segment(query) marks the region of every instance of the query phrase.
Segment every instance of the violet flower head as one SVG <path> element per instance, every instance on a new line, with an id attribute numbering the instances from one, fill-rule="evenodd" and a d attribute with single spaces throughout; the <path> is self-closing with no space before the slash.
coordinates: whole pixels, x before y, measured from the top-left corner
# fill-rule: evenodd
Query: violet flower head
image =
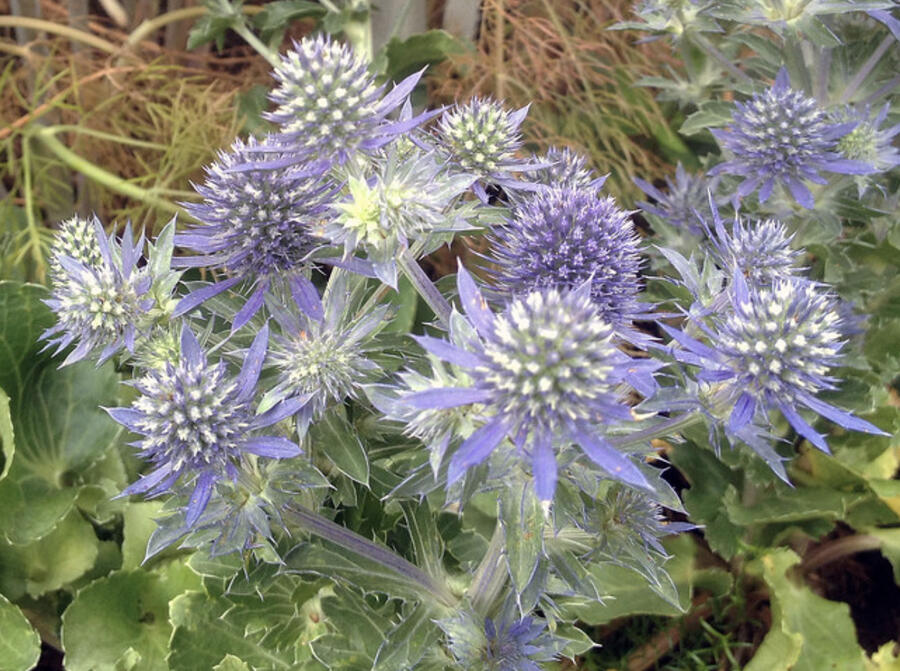
<path id="1" fill-rule="evenodd" d="M 365 58 L 354 53 L 352 49 L 326 36 L 320 35 L 293 42 L 293 49 L 282 56 L 282 62 L 273 73 L 278 85 L 268 96 L 278 107 L 262 116 L 280 126 L 279 132 L 267 139 L 270 146 L 300 157 L 316 156 L 343 163 L 357 151 L 369 151 L 382 146 L 435 114 L 430 112 L 408 119 L 392 121 L 386 117 L 403 105 L 419 80 L 421 71 L 409 76 L 387 93 L 384 86 L 378 86 Z M 286 163 L 292 160 L 288 155 L 282 162 Z"/>
<path id="2" fill-rule="evenodd" d="M 477 334 L 464 348 L 429 336 L 415 338 L 422 347 L 436 356 L 466 369 L 471 384 L 464 387 L 439 387 L 406 395 L 401 401 L 410 407 L 422 410 L 481 404 L 487 419 L 452 455 L 447 476 L 451 484 L 461 478 L 469 468 L 484 461 L 505 438 L 511 437 L 519 453 L 530 459 L 538 498 L 545 503 L 553 500 L 557 477 L 554 440 L 576 443 L 588 457 L 613 477 L 638 486 L 649 486 L 641 471 L 597 433 L 596 425 L 632 419 L 630 408 L 621 402 L 619 386 L 624 381 L 649 394 L 654 391 L 653 372 L 659 365 L 649 360 L 633 360 L 613 344 L 613 331 L 592 302 L 587 284 L 572 292 L 545 288 L 514 299 L 502 314 L 492 314 L 469 274 L 460 266 L 458 281 L 460 300 Z"/>
<path id="3" fill-rule="evenodd" d="M 748 286 L 742 274 L 735 272 L 730 295 L 730 305 L 709 324 L 698 324 L 707 337 L 708 345 L 668 326 L 662 326 L 683 349 L 674 352 L 679 359 L 700 369 L 698 378 L 711 386 L 711 403 L 713 415 L 728 415 L 726 432 L 743 438 L 742 431 L 758 422 L 768 427 L 768 412 L 779 410 L 795 430 L 819 449 L 829 451 L 825 439 L 799 413 L 803 407 L 847 429 L 884 435 L 877 427 L 817 398 L 819 391 L 835 389 L 837 380 L 829 375 L 829 370 L 840 363 L 843 344 L 842 324 L 836 299 L 817 284 L 802 279 L 789 277 L 773 280 L 770 286 Z"/>
<path id="4" fill-rule="evenodd" d="M 474 98 L 464 105 L 458 104 L 442 114 L 437 127 L 437 138 L 442 151 L 448 155 L 450 161 L 479 179 L 474 186 L 476 192 L 482 200 L 488 199 L 483 183 L 494 184 L 513 189 L 521 186 L 512 173 L 528 168 L 527 164 L 517 159 L 515 155 L 522 143 L 520 126 L 529 111 L 527 106 L 514 111 L 508 110 L 500 103 L 491 99 Z"/>
<path id="5" fill-rule="evenodd" d="M 732 174 L 745 178 L 737 190 L 737 196 L 744 197 L 757 190 L 760 202 L 766 202 L 777 184 L 784 186 L 801 206 L 810 210 L 814 205 L 813 195 L 804 182 L 827 183 L 818 171 L 851 174 L 867 174 L 873 171 L 872 166 L 865 162 L 843 158 L 837 151 L 837 141 L 854 129 L 855 123 L 831 124 L 827 114 L 816 101 L 790 88 L 786 69 L 781 68 L 772 88 L 754 96 L 745 103 L 737 103 L 730 129 L 712 131 L 716 138 L 733 157 L 711 169 L 709 175 Z"/>
<path id="6" fill-rule="evenodd" d="M 737 272 L 744 276 L 753 286 L 767 286 L 778 279 L 796 275 L 801 269 L 797 262 L 804 252 L 792 248 L 793 235 L 789 234 L 784 223 L 774 219 L 753 222 L 735 216 L 730 231 L 727 230 L 714 204 L 710 199 L 713 221 L 713 229 L 707 231 L 712 247 L 712 254 L 718 265 L 731 277 Z"/>
<path id="7" fill-rule="evenodd" d="M 529 177 L 530 181 L 553 188 L 568 188 L 575 189 L 600 188 L 606 180 L 606 176 L 596 177 L 593 171 L 587 167 L 587 162 L 584 156 L 567 147 L 561 148 L 552 147 L 544 154 L 534 157 L 535 163 L 547 165 L 547 167 L 534 170 L 530 172 Z"/>
<path id="8" fill-rule="evenodd" d="M 595 188 L 546 188 L 531 194 L 520 203 L 507 225 L 495 233 L 494 259 L 499 266 L 496 274 L 499 287 L 510 294 L 519 295 L 543 288 L 573 289 L 585 283 L 589 284 L 591 297 L 603 319 L 616 326 L 626 325 L 644 312 L 637 298 L 640 291 L 640 271 L 639 240 L 628 212 L 618 208 L 613 197 L 600 197 Z"/>
<path id="9" fill-rule="evenodd" d="M 486 618 L 469 611 L 463 611 L 452 617 L 438 622 L 447 637 L 447 646 L 459 668 L 489 671 L 541 671 L 543 662 L 549 662 L 557 659 L 565 645 L 565 641 L 553 637 L 547 630 L 546 621 L 532 617 L 518 618 L 516 614 L 504 613 L 498 619 Z"/>
<path id="10" fill-rule="evenodd" d="M 138 267 L 144 243 L 143 235 L 135 242 L 129 225 L 121 241 L 116 241 L 114 234 L 107 237 L 98 219 L 94 218 L 88 222 L 83 220 L 70 221 L 52 255 L 50 264 L 52 284 L 50 298 L 44 301 L 56 314 L 57 323 L 42 333 L 41 338 L 48 341 L 45 349 L 56 345 L 57 354 L 73 343 L 78 343 L 63 362 L 63 366 L 79 361 L 94 352 L 100 364 L 124 347 L 134 353 L 136 339 L 147 320 L 147 314 L 155 302 L 150 296 L 152 277 L 147 267 Z"/>
<path id="11" fill-rule="evenodd" d="M 239 462 L 248 454 L 277 459 L 293 457 L 301 453 L 299 447 L 285 438 L 274 436 L 253 436 L 250 432 L 272 425 L 296 412 L 299 404 L 291 399 L 279 404 L 263 414 L 255 415 L 253 407 L 255 389 L 267 349 L 268 325 L 259 332 L 249 349 L 239 375 L 231 377 L 224 361 L 211 363 L 186 323 L 181 332 L 181 355 L 178 361 L 157 369 L 148 369 L 145 375 L 132 383 L 139 395 L 130 408 L 111 408 L 107 410 L 114 420 L 143 437 L 135 445 L 140 448 L 139 454 L 151 462 L 153 470 L 125 489 L 121 495 L 142 494 L 152 497 L 168 492 L 178 481 L 194 485 L 186 511 L 186 525 L 192 526 L 207 506 L 215 484 L 223 478 L 237 479 Z"/>
<path id="12" fill-rule="evenodd" d="M 674 227 L 685 230 L 695 235 L 702 235 L 703 230 L 697 215 L 704 217 L 709 214 L 709 206 L 708 193 L 715 191 L 717 180 L 691 174 L 684 169 L 683 165 L 679 162 L 676 168 L 674 183 L 669 177 L 665 178 L 666 188 L 664 192 L 642 179 L 633 177 L 634 183 L 648 196 L 653 199 L 655 203 L 640 202 L 636 203 L 643 211 L 656 216 Z"/>
<path id="13" fill-rule="evenodd" d="M 175 235 L 175 243 L 197 254 L 176 259 L 182 265 L 222 270 L 231 276 L 183 297 L 173 316 L 185 314 L 205 301 L 245 280 L 254 283 L 254 292 L 234 318 L 232 329 L 236 330 L 245 324 L 262 306 L 265 293 L 272 282 L 286 280 L 295 291 L 310 298 L 304 307 L 312 314 L 318 314 L 320 307 L 316 291 L 302 271 L 310 267 L 309 256 L 325 243 L 311 233 L 327 214 L 334 187 L 322 174 L 323 166 L 316 164 L 297 164 L 276 169 L 234 170 L 235 166 L 263 162 L 265 154 L 252 152 L 260 145 L 252 138 L 245 143 L 238 138 L 228 153 L 220 153 L 219 160 L 207 168 L 207 182 L 194 188 L 204 198 L 201 202 L 183 204 L 189 213 L 201 223 Z"/>

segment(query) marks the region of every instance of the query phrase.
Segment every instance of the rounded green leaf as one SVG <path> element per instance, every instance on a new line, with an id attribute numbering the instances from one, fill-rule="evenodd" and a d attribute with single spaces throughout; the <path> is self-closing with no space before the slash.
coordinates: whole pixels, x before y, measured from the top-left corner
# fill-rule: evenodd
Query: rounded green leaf
<path id="1" fill-rule="evenodd" d="M 0 671 L 28 671 L 36 664 L 40 655 L 40 639 L 28 621 L 17 607 L 0 594 L 0 643 Z"/>

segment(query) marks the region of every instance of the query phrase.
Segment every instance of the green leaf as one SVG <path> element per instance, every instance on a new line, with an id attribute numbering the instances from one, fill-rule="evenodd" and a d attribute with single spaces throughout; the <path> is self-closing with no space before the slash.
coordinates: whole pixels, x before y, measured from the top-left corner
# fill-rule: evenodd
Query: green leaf
<path id="1" fill-rule="evenodd" d="M 737 490 L 731 487 L 721 501 L 733 523 L 745 526 L 753 524 L 768 523 L 797 522 L 822 518 L 829 520 L 844 519 L 849 508 L 867 497 L 865 493 L 847 493 L 825 488 L 815 487 L 790 488 L 786 486 L 780 490 L 762 497 L 751 506 L 747 506 L 739 500 Z"/>
<path id="2" fill-rule="evenodd" d="M 198 19 L 190 31 L 187 42 L 187 49 L 191 50 L 210 42 L 215 41 L 218 50 L 221 51 L 224 46 L 225 35 L 234 22 L 234 18 L 210 15 L 204 15 Z"/>
<path id="3" fill-rule="evenodd" d="M 40 334 L 54 323 L 52 311 L 40 301 L 48 296 L 46 288 L 42 286 L 11 281 L 0 281 L 0 385 L 14 402 L 22 396 L 28 375 L 37 360 L 34 356 L 41 346 L 39 342 Z"/>
<path id="4" fill-rule="evenodd" d="M 278 0 L 264 4 L 264 10 L 256 15 L 253 20 L 254 25 L 263 33 L 264 39 L 268 39 L 267 35 L 279 31 L 286 30 L 292 20 L 303 18 L 319 18 L 325 15 L 326 9 L 320 4 L 307 0 Z"/>
<path id="5" fill-rule="evenodd" d="M 727 103 L 718 102 L 704 103 L 699 110 L 689 115 L 679 129 L 679 133 L 683 135 L 695 135 L 711 128 L 720 127 L 727 124 L 732 120 L 733 106 Z"/>
<path id="6" fill-rule="evenodd" d="M 91 525 L 83 519 L 77 510 L 72 510 L 50 533 L 39 540 L 24 546 L 17 546 L 0 542 L 0 591 L 12 598 L 17 598 L 25 593 L 34 598 L 63 587 L 80 577 L 93 566 L 99 551 L 98 542 Z"/>
<path id="7" fill-rule="evenodd" d="M 166 657 L 171 629 L 168 619 L 168 603 L 173 594 L 166 588 L 157 573 L 138 570 L 117 572 L 96 581 L 79 591 L 75 599 L 63 615 L 62 639 L 67 671 L 116 671 L 123 669 L 154 671 L 167 671 Z"/>
<path id="8" fill-rule="evenodd" d="M 405 276 L 401 276 L 398 281 L 397 291 L 389 293 L 389 303 L 394 306 L 396 311 L 389 324 L 388 323 L 381 332 L 406 334 L 410 333 L 414 325 L 419 301 L 419 296 L 409 280 Z"/>
<path id="9" fill-rule="evenodd" d="M 436 64 L 444 60 L 450 55 L 462 53 L 467 50 L 465 44 L 444 30 L 429 30 L 425 32 L 414 35 L 404 40 L 396 38 L 391 39 L 385 47 L 387 62 L 386 76 L 390 79 L 399 80 L 427 66 Z"/>
<path id="10" fill-rule="evenodd" d="M 505 536 L 506 559 L 511 579 L 517 593 L 521 594 L 530 581 L 537 567 L 539 560 L 543 553 L 543 534 L 544 516 L 540 501 L 536 497 L 531 486 L 523 482 L 519 481 L 504 488 L 500 498 L 499 510 L 501 523 Z"/>
<path id="11" fill-rule="evenodd" d="M 641 614 L 674 616 L 681 615 L 690 602 L 692 590 L 700 572 L 695 567 L 696 544 L 688 533 L 667 540 L 665 546 L 672 556 L 665 567 L 677 590 L 677 599 L 680 607 L 663 598 L 650 585 L 645 577 L 635 571 L 609 563 L 596 563 L 588 567 L 592 578 L 604 600 L 600 602 L 591 599 L 563 598 L 559 600 L 566 618 L 577 619 L 587 624 L 596 625 L 604 624 L 616 618 L 628 615 Z"/>
<path id="12" fill-rule="evenodd" d="M 227 653 L 220 663 L 213 667 L 213 671 L 253 671 L 247 663 L 235 656 Z"/>
<path id="13" fill-rule="evenodd" d="M 808 586 L 789 574 L 789 570 L 800 561 L 793 551 L 782 548 L 766 554 L 747 568 L 751 572 L 761 576 L 769 586 L 773 620 L 770 631 L 753 660 L 745 667 L 745 671 L 820 671 L 824 669 L 839 669 L 843 671 L 864 671 L 865 654 L 858 644 L 848 605 L 824 599 L 813 593 Z"/>
<path id="14" fill-rule="evenodd" d="M 392 671 L 411 668 L 420 660 L 430 646 L 434 645 L 441 637 L 441 630 L 434 622 L 434 614 L 430 605 L 420 602 L 386 635 L 384 642 L 378 651 L 372 671 Z"/>
<path id="15" fill-rule="evenodd" d="M 565 647 L 560 653 L 565 657 L 573 660 L 578 656 L 583 655 L 596 645 L 586 633 L 574 625 L 564 624 L 560 624 L 553 633 L 555 637 L 566 641 Z"/>
<path id="16" fill-rule="evenodd" d="M 1 387 L 0 390 L 0 456 L 2 456 L 2 467 L 0 467 L 0 480 L 3 480 L 7 475 L 11 466 L 15 450 L 14 433 L 11 417 L 10 410 L 9 398 Z"/>
<path id="17" fill-rule="evenodd" d="M 4 596 L 0 594 L 0 643 L 0 671 L 27 671 L 35 666 L 40 656 L 40 641 L 39 637 L 17 606 L 9 602 Z"/>
<path id="18" fill-rule="evenodd" d="M 145 557 L 149 538 L 157 526 L 155 518 L 160 516 L 164 503 L 157 501 L 131 503 L 123 510 L 124 525 L 122 549 L 122 570 L 136 569 L 140 567 Z"/>
<path id="19" fill-rule="evenodd" d="M 320 648 L 317 640 L 312 643 L 320 660 L 329 656 L 337 648 L 346 648 L 354 651 L 353 656 L 361 652 L 369 665 L 365 668 L 370 668 L 392 625 L 389 618 L 392 608 L 383 606 L 376 607 L 357 593 L 338 584 L 334 589 L 334 594 L 322 598 L 321 603 L 323 612 L 331 623 L 338 624 L 336 634 L 349 633 L 346 643 L 339 643 L 333 639 Z M 340 660 L 330 660 L 335 663 Z"/>
<path id="20" fill-rule="evenodd" d="M 414 503 L 406 501 L 400 504 L 411 538 L 417 565 L 430 575 L 440 579 L 444 574 L 442 562 L 443 547 L 441 538 L 436 526 L 433 513 L 426 499 L 419 503 Z"/>
<path id="21" fill-rule="evenodd" d="M 349 424 L 343 406 L 336 406 L 312 426 L 309 433 L 314 448 L 324 453 L 340 471 L 355 481 L 367 486 L 369 481 L 369 465 L 368 456 L 361 442 Z"/>
<path id="22" fill-rule="evenodd" d="M 260 594 L 252 593 L 246 596 L 212 597 L 196 592 L 179 595 L 172 601 L 169 612 L 174 628 L 168 660 L 171 671 L 196 671 L 200 669 L 211 669 L 229 653 L 258 671 L 273 669 L 296 669 L 301 662 L 310 660 L 309 642 L 324 633 L 326 627 L 316 587 L 293 576 L 280 575 L 272 580 L 261 581 L 251 573 L 248 587 L 259 588 Z"/>

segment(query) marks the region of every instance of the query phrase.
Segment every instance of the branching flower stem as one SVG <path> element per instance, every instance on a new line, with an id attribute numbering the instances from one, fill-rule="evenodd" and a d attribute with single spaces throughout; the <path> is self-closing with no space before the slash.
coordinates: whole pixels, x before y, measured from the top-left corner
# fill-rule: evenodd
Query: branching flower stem
<path id="1" fill-rule="evenodd" d="M 486 553 L 477 568 L 472 583 L 467 592 L 471 595 L 472 607 L 480 614 L 487 616 L 506 583 L 508 574 L 504 563 L 502 559 L 505 539 L 502 527 L 499 520 L 496 525 Z"/>
<path id="2" fill-rule="evenodd" d="M 429 306 L 444 326 L 448 328 L 452 309 L 449 303 L 427 276 L 419 265 L 416 259 L 407 247 L 398 255 L 397 262 L 399 268 L 411 283 L 416 290 Z"/>
<path id="3" fill-rule="evenodd" d="M 457 607 L 457 600 L 445 585 L 440 584 L 416 566 L 387 548 L 375 543 L 356 533 L 304 507 L 294 504 L 284 509 L 284 515 L 300 526 L 305 531 L 328 541 L 352 553 L 377 563 L 392 572 L 417 589 L 422 595 L 424 600 L 436 599 L 443 605 L 449 607 Z"/>

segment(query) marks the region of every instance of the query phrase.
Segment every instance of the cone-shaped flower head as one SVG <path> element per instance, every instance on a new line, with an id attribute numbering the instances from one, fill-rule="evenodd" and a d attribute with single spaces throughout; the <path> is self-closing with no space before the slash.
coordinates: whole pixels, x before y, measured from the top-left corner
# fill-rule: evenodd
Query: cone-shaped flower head
<path id="1" fill-rule="evenodd" d="M 265 396 L 268 401 L 278 401 L 292 397 L 303 399 L 304 404 L 297 414 L 298 433 L 303 436 L 310 423 L 321 416 L 330 403 L 342 402 L 347 398 L 357 398 L 361 385 L 372 382 L 381 369 L 368 355 L 381 350 L 375 336 L 386 324 L 387 306 L 379 306 L 358 319 L 354 318 L 358 304 L 351 295 L 347 274 L 339 273 L 332 276 L 323 302 L 324 316 L 322 320 L 313 319 L 301 311 L 275 310 L 274 315 L 282 328 L 282 334 L 273 336 L 271 351 L 271 362 L 278 371 L 277 385 Z"/>
<path id="2" fill-rule="evenodd" d="M 53 283 L 50 296 L 45 302 L 56 314 L 58 323 L 41 334 L 47 341 L 47 348 L 55 345 L 57 354 L 73 343 L 78 343 L 61 365 L 74 363 L 94 352 L 101 364 L 124 346 L 133 353 L 136 339 L 154 302 L 148 295 L 153 280 L 148 269 L 137 266 L 144 243 L 143 235 L 136 243 L 129 225 L 120 243 L 112 234 L 108 239 L 99 221 L 94 217 L 89 223 L 81 220 L 67 222 L 66 231 L 51 257 L 51 272 Z M 90 243 L 89 232 L 93 239 Z"/>
<path id="3" fill-rule="evenodd" d="M 447 646 L 460 668 L 490 671 L 542 671 L 541 662 L 550 662 L 557 658 L 565 646 L 565 642 L 550 635 L 544 621 L 533 617 L 518 618 L 513 615 L 506 614 L 496 621 L 490 618 L 483 618 L 471 611 L 462 611 L 455 616 L 438 622 L 447 637 Z"/>
<path id="4" fill-rule="evenodd" d="M 585 189 L 591 187 L 600 188 L 607 177 L 597 177 L 587 165 L 586 158 L 567 147 L 561 148 L 552 147 L 545 153 L 534 158 L 536 163 L 548 165 L 547 167 L 534 170 L 529 173 L 529 178 L 532 182 L 555 188 Z"/>
<path id="5" fill-rule="evenodd" d="M 537 289 L 548 287 L 571 289 L 589 281 L 591 296 L 601 316 L 614 325 L 625 324 L 642 312 L 636 297 L 640 290 L 639 273 L 641 265 L 639 254 L 639 241 L 628 212 L 617 207 L 613 197 L 601 197 L 594 188 L 566 188 L 546 188 L 528 195 L 514 211 L 514 216 L 503 229 L 497 231 L 494 252 L 498 266 L 497 277 L 499 286 L 507 292 L 518 295 Z"/>
<path id="6" fill-rule="evenodd" d="M 748 279 L 750 285 L 761 286 L 771 284 L 774 280 L 795 275 L 800 271 L 798 261 L 803 251 L 791 248 L 793 236 L 787 232 L 785 224 L 777 220 L 749 221 L 735 215 L 730 232 L 726 228 L 713 202 L 709 200 L 713 218 L 713 229 L 708 231 L 714 257 L 718 265 L 731 277 L 736 271 Z"/>
<path id="7" fill-rule="evenodd" d="M 181 333 L 181 354 L 179 360 L 157 369 L 150 369 L 133 384 L 139 395 L 130 408 L 112 408 L 107 411 L 115 420 L 143 438 L 136 443 L 142 456 L 151 462 L 154 470 L 124 490 L 123 494 L 143 494 L 157 496 L 169 490 L 177 482 L 194 484 L 186 512 L 186 526 L 192 526 L 206 507 L 216 482 L 225 477 L 234 480 L 237 476 L 237 466 L 247 453 L 272 458 L 296 457 L 300 452 L 297 445 L 282 437 L 250 435 L 253 431 L 274 424 L 297 411 L 299 404 L 293 401 L 281 403 L 262 415 L 254 415 L 253 404 L 255 389 L 267 348 L 268 326 L 262 329 L 252 343 L 239 375 L 230 377 L 224 361 L 211 363 L 186 323 Z"/>
<path id="8" fill-rule="evenodd" d="M 77 215 L 69 219 L 61 222 L 54 238 L 49 261 L 51 283 L 56 284 L 65 280 L 67 273 L 60 263 L 59 258 L 64 255 L 88 268 L 99 267 L 103 262 L 100 246 L 96 231 L 96 225 L 100 222 L 95 214 L 89 218 L 83 218 Z"/>
<path id="9" fill-rule="evenodd" d="M 207 178 L 204 184 L 194 188 L 204 198 L 201 202 L 183 204 L 189 213 L 202 223 L 175 235 L 176 244 L 195 252 L 196 256 L 183 257 L 177 261 L 186 266 L 199 266 L 226 271 L 231 277 L 192 293 L 182 300 L 175 312 L 175 317 L 186 313 L 204 301 L 244 280 L 255 282 L 255 290 L 245 306 L 235 317 L 233 326 L 235 330 L 248 321 L 263 303 L 263 296 L 272 281 L 284 278 L 294 282 L 305 282 L 299 271 L 309 266 L 308 256 L 323 244 L 310 232 L 327 214 L 330 195 L 334 188 L 322 175 L 323 165 L 303 163 L 275 169 L 233 169 L 238 165 L 246 166 L 263 160 L 266 154 L 251 152 L 260 145 L 252 138 L 245 143 L 238 138 L 228 153 L 220 153 L 218 161 L 207 168 Z"/>
<path id="10" fill-rule="evenodd" d="M 877 427 L 818 399 L 817 392 L 835 388 L 835 379 L 829 376 L 829 370 L 840 362 L 843 344 L 841 320 L 836 299 L 814 283 L 797 278 L 774 279 L 769 286 L 748 285 L 742 274 L 736 273 L 731 287 L 730 304 L 708 324 L 700 324 L 708 339 L 708 345 L 667 326 L 662 327 L 685 349 L 676 353 L 684 362 L 701 367 L 699 378 L 712 384 L 711 403 L 714 415 L 728 415 L 727 432 L 742 437 L 740 432 L 758 420 L 766 427 L 768 411 L 779 410 L 796 431 L 822 450 L 828 450 L 824 437 L 815 431 L 798 412 L 802 406 L 848 429 L 872 433 L 882 433 Z"/>
<path id="11" fill-rule="evenodd" d="M 317 231 L 321 236 L 344 247 L 345 256 L 349 256 L 358 248 L 364 249 L 377 277 L 391 286 L 396 286 L 396 257 L 416 239 L 428 234 L 472 228 L 461 214 L 459 196 L 468 190 L 475 179 L 472 175 L 450 171 L 447 165 L 437 161 L 434 153 L 423 153 L 415 147 L 402 153 L 392 146 L 385 157 L 373 160 L 364 173 L 348 176 L 347 197 L 334 205 L 335 216 Z"/>
<path id="12" fill-rule="evenodd" d="M 697 215 L 705 218 L 709 213 L 708 193 L 715 190 L 717 179 L 710 179 L 688 173 L 679 161 L 676 170 L 674 183 L 669 177 L 665 178 L 666 188 L 665 193 L 643 179 L 633 178 L 634 183 L 648 196 L 654 199 L 655 203 L 640 202 L 636 204 L 644 211 L 658 217 L 671 226 L 685 230 L 696 235 L 702 235 L 703 230 Z"/>
<path id="13" fill-rule="evenodd" d="M 557 476 L 553 440 L 559 439 L 576 443 L 595 463 L 615 477 L 640 486 L 648 486 L 640 470 L 594 431 L 597 424 L 631 418 L 630 408 L 621 403 L 618 387 L 624 380 L 652 394 L 652 373 L 659 365 L 647 360 L 633 360 L 612 344 L 612 329 L 595 306 L 586 285 L 574 291 L 542 289 L 514 299 L 501 314 L 492 314 L 469 274 L 460 267 L 458 286 L 463 306 L 479 337 L 470 341 L 465 349 L 427 335 L 416 339 L 430 353 L 467 369 L 472 384 L 468 387 L 438 388 L 406 395 L 402 401 L 417 409 L 447 408 L 480 403 L 489 417 L 485 423 L 463 442 L 450 461 L 448 477 L 451 484 L 463 476 L 468 468 L 482 462 L 509 435 L 520 452 L 530 457 L 537 496 L 546 503 L 553 499 Z"/>
<path id="14" fill-rule="evenodd" d="M 491 99 L 474 98 L 464 105 L 457 105 L 444 113 L 438 122 L 437 135 L 439 145 L 453 163 L 479 179 L 476 191 L 486 201 L 486 195 L 481 182 L 493 183 L 510 188 L 516 188 L 516 181 L 512 173 L 528 167 L 514 157 L 523 142 L 519 128 L 527 113 L 527 106 L 515 111 L 508 110 L 500 103 Z"/>
<path id="15" fill-rule="evenodd" d="M 280 126 L 280 133 L 269 138 L 269 143 L 301 156 L 329 157 L 343 164 L 355 151 L 376 149 L 424 120 L 428 115 L 391 123 L 386 116 L 402 106 L 421 76 L 421 71 L 407 78 L 386 95 L 384 86 L 378 86 L 366 60 L 353 52 L 351 48 L 323 35 L 294 42 L 293 49 L 283 55 L 281 63 L 273 72 L 278 85 L 268 96 L 277 106 L 273 112 L 265 113 L 264 117 Z"/>
<path id="16" fill-rule="evenodd" d="M 837 141 L 855 127 L 856 123 L 830 124 L 827 114 L 816 101 L 790 88 L 786 69 L 781 69 L 772 88 L 754 96 L 745 103 L 737 103 L 730 129 L 711 131 L 723 146 L 733 157 L 710 170 L 711 176 L 726 173 L 745 177 L 737 191 L 738 196 L 744 197 L 757 189 L 760 202 L 768 200 L 776 184 L 782 184 L 802 207 L 812 208 L 814 203 L 812 194 L 804 182 L 827 183 L 818 171 L 852 174 L 866 174 L 874 170 L 868 163 L 842 158 L 836 150 Z"/>

